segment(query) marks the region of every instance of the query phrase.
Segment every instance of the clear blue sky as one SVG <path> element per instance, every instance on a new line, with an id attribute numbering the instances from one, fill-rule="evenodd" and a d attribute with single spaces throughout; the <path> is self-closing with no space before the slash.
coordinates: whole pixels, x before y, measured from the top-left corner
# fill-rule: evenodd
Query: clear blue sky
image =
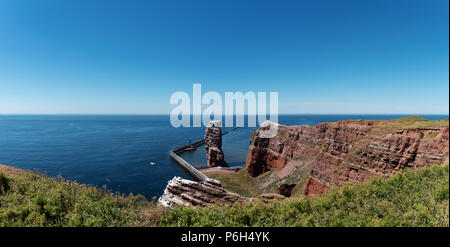
<path id="1" fill-rule="evenodd" d="M 449 0 L 420 0 L 290 1 L 142 1 L 42 0 L 38 1 L 2 0 L 0 4 L 0 114 L 20 113 L 71 114 L 85 113 L 92 114 L 168 114 L 174 106 L 169 104 L 170 95 L 177 90 L 192 92 L 192 83 L 202 83 L 203 91 L 275 91 L 279 92 L 280 113 L 364 113 L 449 114 Z"/>

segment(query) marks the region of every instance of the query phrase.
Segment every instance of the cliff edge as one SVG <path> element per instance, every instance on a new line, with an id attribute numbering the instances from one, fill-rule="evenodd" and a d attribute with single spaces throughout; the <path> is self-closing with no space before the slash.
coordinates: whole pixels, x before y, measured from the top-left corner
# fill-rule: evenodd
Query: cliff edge
<path id="1" fill-rule="evenodd" d="M 259 177 L 267 172 L 274 171 L 267 183 L 281 183 L 298 168 L 310 167 L 304 170 L 310 173 L 302 188 L 305 195 L 320 194 L 327 191 L 332 186 L 341 186 L 347 183 L 353 183 L 365 181 L 374 176 L 389 177 L 406 168 L 419 168 L 436 164 L 441 164 L 448 160 L 449 142 L 449 130 L 448 119 L 432 121 L 419 117 L 407 117 L 394 120 L 350 120 L 331 123 L 323 123 L 312 126 L 287 126 L 279 125 L 278 135 L 273 138 L 259 138 L 260 129 L 252 133 L 251 139 L 246 161 L 247 174 L 251 177 Z"/>

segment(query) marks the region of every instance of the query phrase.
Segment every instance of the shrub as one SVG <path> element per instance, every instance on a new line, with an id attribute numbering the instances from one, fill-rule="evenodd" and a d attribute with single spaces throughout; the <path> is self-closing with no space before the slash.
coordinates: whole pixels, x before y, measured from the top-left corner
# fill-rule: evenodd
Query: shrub
<path id="1" fill-rule="evenodd" d="M 8 192 L 10 188 L 9 179 L 4 174 L 0 172 L 0 194 L 4 194 Z"/>
<path id="2" fill-rule="evenodd" d="M 144 197 L 131 195 L 127 196 L 90 186 L 83 185 L 72 181 L 67 181 L 60 178 L 56 180 L 31 173 L 32 172 L 25 172 L 21 175 L 11 175 L 7 178 L 4 174 L 0 174 L 0 188 L 3 194 L 0 198 L 0 226 L 138 226 L 142 224 L 141 214 L 141 210 L 150 204 Z"/>

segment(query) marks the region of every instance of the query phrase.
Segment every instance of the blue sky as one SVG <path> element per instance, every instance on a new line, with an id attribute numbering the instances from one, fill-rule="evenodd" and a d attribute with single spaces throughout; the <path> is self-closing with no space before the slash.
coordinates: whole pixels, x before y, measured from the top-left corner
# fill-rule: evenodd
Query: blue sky
<path id="1" fill-rule="evenodd" d="M 175 107 L 169 104 L 170 95 L 176 91 L 192 92 L 192 83 L 201 83 L 203 91 L 216 91 L 222 94 L 227 91 L 279 91 L 279 113 L 298 113 L 449 114 L 449 0 L 420 0 L 290 1 L 105 1 L 79 0 L 75 1 L 43 0 L 38 1 L 4 0 L 0 2 L 0 114 L 81 114 L 167 114 Z"/>

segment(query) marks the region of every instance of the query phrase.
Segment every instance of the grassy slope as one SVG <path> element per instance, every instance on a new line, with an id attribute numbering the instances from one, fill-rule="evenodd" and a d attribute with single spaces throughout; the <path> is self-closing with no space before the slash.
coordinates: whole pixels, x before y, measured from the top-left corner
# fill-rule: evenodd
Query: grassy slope
<path id="1" fill-rule="evenodd" d="M 143 221 L 140 214 L 142 208 L 151 205 L 143 196 L 124 196 L 93 187 L 80 184 L 64 180 L 61 178 L 56 180 L 27 171 L 0 165 L 0 226 L 134 226 L 141 225 Z"/>
<path id="2" fill-rule="evenodd" d="M 437 120 L 430 120 L 417 116 L 412 116 L 391 120 L 343 120 L 346 121 L 353 121 L 358 122 L 362 124 L 365 124 L 369 122 L 377 123 L 381 124 L 372 129 L 371 133 L 376 134 L 386 134 L 392 132 L 403 129 L 424 128 L 431 128 L 436 127 L 449 126 L 449 119 Z"/>
<path id="3" fill-rule="evenodd" d="M 231 207 L 213 207 L 204 209 L 198 208 L 179 207 L 163 215 L 161 224 L 171 226 L 445 226 L 449 227 L 449 165 L 445 164 L 419 170 L 411 170 L 398 174 L 387 180 L 375 178 L 363 184 L 345 186 L 340 190 L 332 189 L 330 193 L 319 197 L 294 199 L 287 201 L 277 201 L 267 204 L 261 202 L 247 205 L 236 204 Z"/>
<path id="4" fill-rule="evenodd" d="M 225 189 L 226 189 L 247 197 L 255 197 L 262 193 L 258 189 L 254 179 L 250 178 L 247 174 L 246 169 L 242 169 L 236 173 L 224 175 L 216 174 L 209 174 L 209 177 L 214 178 L 220 180 Z"/>
<path id="5" fill-rule="evenodd" d="M 0 213 L 0 226 L 181 226 L 449 226 L 449 169 L 448 165 L 403 172 L 387 180 L 376 178 L 363 184 L 347 186 L 340 190 L 334 189 L 328 194 L 320 197 L 294 199 L 267 203 L 236 204 L 231 207 L 190 208 L 186 207 L 179 207 L 173 210 L 168 210 L 147 201 L 142 196 L 124 196 L 60 179 L 56 180 L 16 169 L 12 173 L 0 165 Z"/>

